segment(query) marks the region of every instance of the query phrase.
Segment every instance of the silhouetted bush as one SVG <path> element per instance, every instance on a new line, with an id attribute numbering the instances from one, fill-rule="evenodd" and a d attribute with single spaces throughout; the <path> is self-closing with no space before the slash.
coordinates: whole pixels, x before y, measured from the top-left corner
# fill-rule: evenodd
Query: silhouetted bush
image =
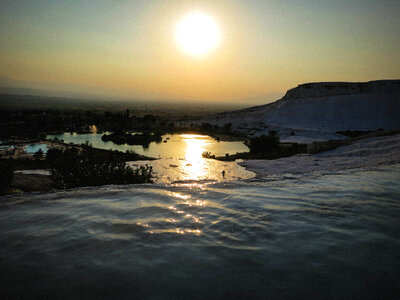
<path id="1" fill-rule="evenodd" d="M 214 128 L 213 125 L 212 125 L 209 123 L 202 123 L 201 128 L 203 130 L 209 131 L 213 131 Z"/>
<path id="2" fill-rule="evenodd" d="M 250 156 L 244 154 L 232 156 L 238 158 L 267 159 L 275 159 L 283 157 L 288 157 L 296 154 L 303 153 L 307 153 L 307 145 L 303 144 L 291 143 L 281 143 L 276 131 L 270 131 L 268 135 L 262 135 L 262 136 L 250 139 L 246 144 L 250 150 Z"/>
<path id="3" fill-rule="evenodd" d="M 125 144 L 132 145 L 137 145 L 148 146 L 152 142 L 160 142 L 162 141 L 162 137 L 160 133 L 148 134 L 149 133 L 138 134 L 134 134 L 119 132 L 114 132 L 116 133 L 109 134 L 105 134 L 102 136 L 102 140 L 108 142 L 106 141 L 111 141 L 116 144 L 119 145 Z"/>
<path id="4" fill-rule="evenodd" d="M 344 131 L 337 131 L 337 133 L 348 137 L 351 138 L 357 137 L 372 133 L 373 131 L 369 131 L 351 130 L 348 130 Z"/>
<path id="5" fill-rule="evenodd" d="M 52 148 L 48 150 L 46 155 L 46 159 L 50 164 L 54 163 L 56 159 L 57 159 L 62 156 L 63 151 L 59 149 Z"/>
<path id="6" fill-rule="evenodd" d="M 232 125 L 231 123 L 227 123 L 223 126 L 223 130 L 226 134 L 230 134 L 232 130 Z"/>
<path id="7" fill-rule="evenodd" d="M 251 155 L 252 154 L 268 153 L 277 150 L 279 145 L 280 140 L 279 137 L 275 131 L 270 131 L 268 135 L 264 135 L 249 140 L 246 144 L 249 147 Z"/>
<path id="8" fill-rule="evenodd" d="M 134 169 L 128 166 L 118 155 L 111 151 L 105 152 L 100 152 L 90 148 L 85 148 L 81 150 L 77 148 L 73 148 L 62 151 L 58 150 L 49 152 L 47 158 L 51 163 L 51 174 L 54 181 L 59 188 L 71 188 L 85 186 L 95 186 L 111 184 L 125 184 L 148 183 L 152 182 L 152 167 L 145 166 Z"/>
<path id="9" fill-rule="evenodd" d="M 203 158 L 207 158 L 211 159 L 209 158 L 215 159 L 215 155 L 212 155 L 211 152 L 204 151 L 202 154 L 202 155 Z"/>
<path id="10" fill-rule="evenodd" d="M 33 158 L 39 160 L 37 159 L 41 159 L 43 156 L 43 152 L 41 148 L 35 153 L 34 152 Z"/>
<path id="11" fill-rule="evenodd" d="M 5 161 L 0 161 L 0 195 L 2 195 L 7 192 L 11 184 L 13 179 L 14 169 L 13 165 L 9 162 Z"/>

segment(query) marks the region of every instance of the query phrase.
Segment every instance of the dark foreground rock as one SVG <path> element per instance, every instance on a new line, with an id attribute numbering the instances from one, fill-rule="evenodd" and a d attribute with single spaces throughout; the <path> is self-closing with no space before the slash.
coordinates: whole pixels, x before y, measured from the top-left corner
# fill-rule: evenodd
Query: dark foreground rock
<path id="1" fill-rule="evenodd" d="M 24 192 L 45 191 L 49 191 L 54 189 L 54 183 L 50 176 L 45 175 L 33 174 L 28 174 L 14 173 L 13 182 L 12 180 L 11 188 L 21 190 Z"/>

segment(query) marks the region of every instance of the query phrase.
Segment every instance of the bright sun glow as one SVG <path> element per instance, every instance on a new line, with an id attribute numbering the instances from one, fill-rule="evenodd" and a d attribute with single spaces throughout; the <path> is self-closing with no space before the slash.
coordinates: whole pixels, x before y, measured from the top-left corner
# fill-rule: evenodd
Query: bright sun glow
<path id="1" fill-rule="evenodd" d="M 215 49 L 219 42 L 220 38 L 220 32 L 216 22 L 208 15 L 200 12 L 193 12 L 182 19 L 178 23 L 175 30 L 175 37 L 178 44 L 184 51 L 197 56 L 201 56 L 208 53 L 214 49 Z"/>

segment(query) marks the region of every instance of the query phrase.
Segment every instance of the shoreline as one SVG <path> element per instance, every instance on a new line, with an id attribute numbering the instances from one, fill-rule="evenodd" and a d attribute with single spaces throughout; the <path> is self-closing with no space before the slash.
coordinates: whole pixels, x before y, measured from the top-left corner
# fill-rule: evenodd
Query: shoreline
<path id="1" fill-rule="evenodd" d="M 372 137 L 356 140 L 351 145 L 344 145 L 333 150 L 321 152 L 316 154 L 300 154 L 288 157 L 271 160 L 248 160 L 235 162 L 240 166 L 244 167 L 247 171 L 255 173 L 257 178 L 265 178 L 277 176 L 283 176 L 288 174 L 301 176 L 315 173 L 319 173 L 352 169 L 360 169 L 379 166 L 400 164 L 400 134 L 395 135 Z M 46 192 L 57 190 L 54 185 L 50 176 L 43 173 L 42 170 L 35 170 L 32 172 L 28 171 L 24 172 L 23 171 L 15 172 L 13 181 L 11 185 L 13 192 L 32 192 L 37 191 Z M 137 160 L 138 164 L 143 160 Z"/>

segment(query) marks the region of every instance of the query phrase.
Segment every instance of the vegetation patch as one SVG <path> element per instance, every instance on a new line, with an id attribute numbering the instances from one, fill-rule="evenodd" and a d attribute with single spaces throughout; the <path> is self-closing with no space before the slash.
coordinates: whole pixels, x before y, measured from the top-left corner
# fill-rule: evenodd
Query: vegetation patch
<path id="1" fill-rule="evenodd" d="M 146 133 L 140 134 L 135 134 L 119 132 L 114 132 L 116 133 L 109 134 L 105 134 L 102 136 L 102 140 L 106 142 L 108 141 L 112 141 L 114 143 L 118 145 L 126 144 L 131 145 L 141 145 L 145 147 L 148 147 L 151 142 L 155 142 L 160 143 L 162 140 L 161 134 L 157 133 L 151 134 Z"/>
<path id="2" fill-rule="evenodd" d="M 153 178 L 152 167 L 147 166 L 134 169 L 127 165 L 125 161 L 121 159 L 120 155 L 115 155 L 112 151 L 100 152 L 90 147 L 87 147 L 82 149 L 72 148 L 64 150 L 50 149 L 47 155 L 47 160 L 51 166 L 51 176 L 58 188 L 70 188 L 86 186 L 96 186 L 112 184 L 130 184 L 151 183 Z"/>
<path id="3" fill-rule="evenodd" d="M 221 161 L 234 161 L 237 159 L 275 159 L 283 157 L 287 157 L 301 153 L 307 153 L 307 145 L 303 144 L 293 143 L 280 143 L 279 137 L 275 131 L 270 131 L 268 135 L 264 135 L 250 139 L 244 143 L 250 148 L 250 152 L 245 152 L 233 154 L 234 155 L 227 154 L 224 156 L 216 157 L 209 152 L 204 152 L 202 156 L 205 158 L 214 158 Z"/>
<path id="4" fill-rule="evenodd" d="M 349 145 L 356 141 L 363 139 L 375 137 L 385 136 L 399 134 L 400 130 L 382 130 L 380 129 L 372 132 L 366 131 L 349 131 L 343 132 L 340 134 L 347 133 L 348 137 L 352 135 L 355 136 L 347 139 L 335 140 L 331 140 L 318 142 L 314 142 L 307 146 L 307 153 L 314 154 L 331 150 L 333 150 L 339 147 Z"/>
<path id="5" fill-rule="evenodd" d="M 337 131 L 336 133 L 343 135 L 347 137 L 352 138 L 363 136 L 376 132 L 383 131 L 383 129 L 379 129 L 375 131 L 365 131 L 355 130 Z"/>

